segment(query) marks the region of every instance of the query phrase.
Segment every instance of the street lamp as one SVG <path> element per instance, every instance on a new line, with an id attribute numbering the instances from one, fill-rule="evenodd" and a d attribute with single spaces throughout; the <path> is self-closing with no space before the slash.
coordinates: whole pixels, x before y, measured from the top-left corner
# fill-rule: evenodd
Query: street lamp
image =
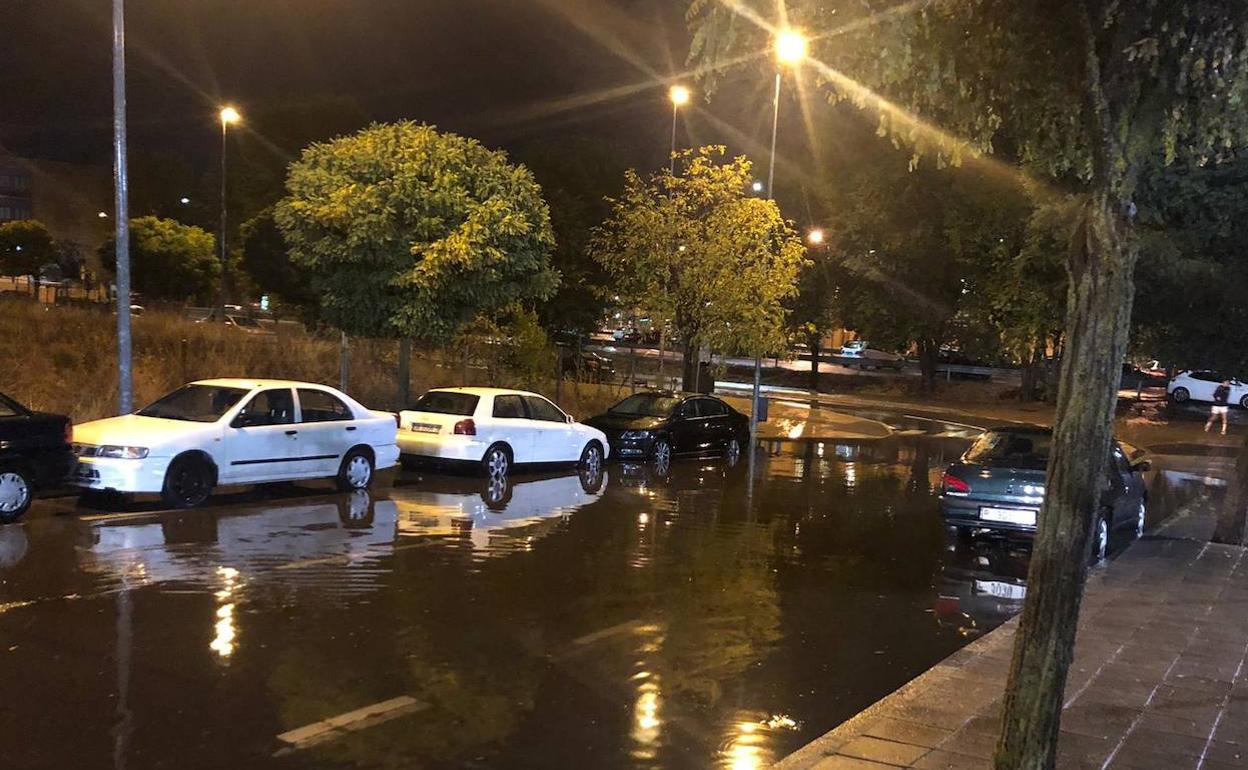
<path id="1" fill-rule="evenodd" d="M 819 228 L 816 228 L 809 231 L 807 235 L 808 243 L 815 246 L 821 245 L 825 239 L 825 234 L 823 230 Z"/>
<path id="2" fill-rule="evenodd" d="M 676 144 L 677 122 L 679 108 L 685 106 L 690 101 L 691 95 L 690 89 L 680 84 L 672 86 L 669 90 L 669 98 L 673 106 L 671 136 L 671 143 L 669 173 L 674 174 Z"/>
<path id="3" fill-rule="evenodd" d="M 232 106 L 227 105 L 220 110 L 219 115 L 221 126 L 221 151 L 220 155 L 221 167 L 220 216 L 220 231 L 219 235 L 220 259 L 222 270 L 219 309 L 224 310 L 225 294 L 228 269 L 228 255 L 226 239 L 227 225 L 226 182 L 227 178 L 226 150 L 227 129 L 229 125 L 241 121 L 241 114 Z"/>
<path id="4" fill-rule="evenodd" d="M 777 63 L 773 101 L 773 123 L 771 135 L 771 147 L 766 192 L 769 200 L 774 199 L 774 176 L 781 87 L 784 67 L 797 67 L 805 57 L 808 45 L 805 37 L 800 31 L 790 28 L 780 31 L 776 36 L 774 42 L 774 52 Z M 755 360 L 750 427 L 752 447 L 757 437 L 758 418 L 761 404 L 760 396 L 761 388 L 761 352 Z"/>

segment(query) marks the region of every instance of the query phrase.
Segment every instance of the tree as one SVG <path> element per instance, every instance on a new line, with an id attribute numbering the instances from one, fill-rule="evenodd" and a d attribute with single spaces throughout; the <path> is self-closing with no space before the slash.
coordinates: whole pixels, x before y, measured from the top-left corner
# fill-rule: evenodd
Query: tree
<path id="1" fill-rule="evenodd" d="M 749 195 L 752 165 L 744 156 L 724 161 L 724 147 L 705 147 L 681 154 L 679 175 L 664 172 L 644 181 L 634 170 L 626 174 L 624 192 L 611 202 L 611 214 L 592 236 L 591 252 L 613 277 L 619 294 L 626 301 L 647 309 L 656 320 L 671 319 L 686 343 L 685 388 L 692 387 L 689 359 L 703 341 L 724 352 L 759 355 L 781 349 L 785 343 L 786 300 L 795 294 L 798 273 L 804 263 L 804 248 L 791 223 L 784 220 L 774 202 Z"/>
<path id="2" fill-rule="evenodd" d="M 1112 432 L 1112 420 L 1130 318 L 1137 251 L 1133 241 L 1136 186 L 1148 162 L 1217 163 L 1229 155 L 1246 129 L 1243 94 L 1248 78 L 1243 59 L 1248 42 L 1248 7 L 1209 0 L 1167 4 L 1153 0 L 1025 0 L 1014 2 L 923 0 L 905 5 L 860 0 L 800 0 L 786 4 L 789 21 L 819 32 L 812 54 L 819 77 L 833 99 L 849 99 L 878 115 L 881 130 L 912 149 L 916 161 L 924 156 L 955 163 L 975 154 L 1005 151 L 1078 207 L 1068 249 L 1068 311 L 1052 453 L 1024 608 L 1012 662 L 996 763 L 1001 768 L 1048 768 L 1054 764 L 1066 672 L 1070 664 L 1094 518 Z M 767 50 L 767 32 L 751 20 L 770 17 L 771 2 L 692 0 L 689 16 L 696 33 L 691 55 L 712 69 L 747 51 Z"/>
<path id="3" fill-rule="evenodd" d="M 0 224 L 0 273 L 13 277 L 28 275 L 37 275 L 43 266 L 50 263 L 56 263 L 59 256 L 55 242 L 46 227 L 38 220 L 17 220 Z"/>
<path id="4" fill-rule="evenodd" d="M 280 230 L 277 226 L 271 208 L 244 223 L 240 229 L 242 247 L 241 266 L 260 292 L 273 295 L 279 304 L 296 308 L 303 318 L 316 317 L 318 298 L 308 274 L 291 260 L 289 250 Z"/>
<path id="5" fill-rule="evenodd" d="M 285 238 L 293 264 L 310 275 L 324 318 L 347 334 L 446 341 L 477 315 L 494 312 L 511 304 L 547 298 L 558 284 L 558 274 L 550 268 L 549 257 L 554 245 L 549 213 L 538 186 L 527 168 L 510 164 L 505 154 L 488 150 L 476 141 L 407 121 L 393 124 L 375 124 L 355 134 L 312 145 L 289 167 L 286 196 L 275 207 L 274 219 Z"/>
<path id="6" fill-rule="evenodd" d="M 174 220 L 148 216 L 129 220 L 132 289 L 152 299 L 175 301 L 209 301 L 213 295 L 221 269 L 217 256 L 214 236 L 197 227 L 180 223 Z M 100 247 L 99 256 L 106 269 L 114 272 L 116 263 L 115 240 L 111 238 Z"/>

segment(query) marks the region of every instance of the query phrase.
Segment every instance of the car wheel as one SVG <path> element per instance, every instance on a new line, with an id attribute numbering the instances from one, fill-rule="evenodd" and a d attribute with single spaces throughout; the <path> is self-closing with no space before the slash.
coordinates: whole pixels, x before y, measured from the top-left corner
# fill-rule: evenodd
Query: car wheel
<path id="1" fill-rule="evenodd" d="M 1170 394 L 1175 403 L 1186 403 L 1190 398 L 1190 391 L 1183 387 L 1178 387 Z"/>
<path id="2" fill-rule="evenodd" d="M 345 529 L 367 528 L 372 526 L 374 518 L 374 503 L 368 491 L 362 489 L 353 491 L 338 503 L 340 521 Z"/>
<path id="3" fill-rule="evenodd" d="M 512 462 L 512 456 L 510 451 L 504 444 L 495 444 L 487 450 L 482 460 L 483 469 L 488 477 L 502 477 L 508 475 Z"/>
<path id="4" fill-rule="evenodd" d="M 367 489 L 371 484 L 374 474 L 374 462 L 368 453 L 362 449 L 357 448 L 349 451 L 343 459 L 337 477 L 337 486 L 342 491 L 350 491 Z"/>
<path id="5" fill-rule="evenodd" d="M 1100 515 L 1096 521 L 1093 531 L 1093 538 L 1091 554 L 1091 563 L 1096 564 L 1105 560 L 1108 554 L 1109 540 L 1109 524 L 1106 516 Z"/>
<path id="6" fill-rule="evenodd" d="M 1142 537 L 1145 531 L 1146 517 L 1146 503 L 1142 500 L 1138 506 L 1135 527 L 1135 534 L 1136 538 Z"/>
<path id="7" fill-rule="evenodd" d="M 172 508 L 193 508 L 205 502 L 211 494 L 214 484 L 214 473 L 209 463 L 200 457 L 192 455 L 176 458 L 167 471 L 161 493 L 161 498 L 164 504 Z"/>
<path id="8" fill-rule="evenodd" d="M 672 449 L 670 444 L 666 438 L 660 438 L 655 441 L 652 450 L 652 458 L 654 461 L 656 469 L 661 473 L 666 473 L 670 465 L 672 457 Z"/>
<path id="9" fill-rule="evenodd" d="M 483 502 L 489 510 L 496 512 L 503 512 L 512 499 L 513 488 L 510 479 L 505 476 L 488 476 L 485 480 L 480 495 Z"/>
<path id="10" fill-rule="evenodd" d="M 26 471 L 16 467 L 5 467 L 0 470 L 0 523 L 7 523 L 14 522 L 23 515 L 30 506 L 33 496 L 33 484 Z"/>
<path id="11" fill-rule="evenodd" d="M 1248 409 L 1248 395 L 1246 395 L 1239 401 L 1241 408 Z"/>
<path id="12" fill-rule="evenodd" d="M 583 450 L 578 465 L 578 467 L 592 474 L 597 474 L 601 469 L 603 458 L 603 450 L 600 444 L 596 441 L 591 441 Z"/>
<path id="13" fill-rule="evenodd" d="M 724 457 L 729 467 L 735 467 L 740 460 L 741 450 L 741 445 L 739 441 L 736 437 L 731 437 L 725 448 Z"/>

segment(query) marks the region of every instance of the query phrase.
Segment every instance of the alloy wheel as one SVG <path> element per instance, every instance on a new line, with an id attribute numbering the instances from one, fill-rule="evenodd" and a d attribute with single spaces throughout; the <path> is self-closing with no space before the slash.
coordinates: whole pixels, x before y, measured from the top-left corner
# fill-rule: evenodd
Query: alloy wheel
<path id="1" fill-rule="evenodd" d="M 9 513 L 22 510 L 28 504 L 31 494 L 29 485 L 21 474 L 11 472 L 0 473 L 0 513 Z"/>
<path id="2" fill-rule="evenodd" d="M 1142 502 L 1138 505 L 1136 525 L 1135 528 L 1136 537 L 1138 538 L 1144 535 L 1146 518 L 1146 504 Z"/>
<path id="3" fill-rule="evenodd" d="M 357 455 L 350 460 L 346 469 L 346 477 L 350 485 L 356 489 L 362 489 L 368 486 L 372 475 L 372 467 L 367 458 L 361 455 Z"/>
<path id="4" fill-rule="evenodd" d="M 491 449 L 487 458 L 486 466 L 490 476 L 495 477 L 505 476 L 508 472 L 508 458 L 506 452 L 500 448 L 496 447 Z"/>
<path id="5" fill-rule="evenodd" d="M 1094 562 L 1102 562 L 1107 557 L 1109 537 L 1109 532 L 1108 523 L 1104 517 L 1098 520 L 1096 527 L 1094 546 Z"/>
<path id="6" fill-rule="evenodd" d="M 736 438 L 732 438 L 726 447 L 725 456 L 730 466 L 734 466 L 739 460 L 741 452 L 740 443 Z"/>

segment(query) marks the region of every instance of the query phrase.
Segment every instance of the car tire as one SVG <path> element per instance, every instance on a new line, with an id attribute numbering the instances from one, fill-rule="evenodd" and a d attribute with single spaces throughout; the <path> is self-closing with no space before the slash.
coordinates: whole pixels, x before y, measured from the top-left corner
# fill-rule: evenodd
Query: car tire
<path id="1" fill-rule="evenodd" d="M 169 508 L 187 509 L 199 506 L 209 498 L 215 485 L 214 470 L 208 461 L 197 455 L 184 455 L 174 459 L 167 471 L 160 495 L 163 503 Z"/>
<path id="2" fill-rule="evenodd" d="M 487 477 L 502 476 L 507 476 L 513 463 L 513 455 L 509 447 L 505 444 L 500 443 L 489 446 L 481 461 L 483 471 Z"/>
<path id="3" fill-rule="evenodd" d="M 671 462 L 673 453 L 671 445 L 667 438 L 661 437 L 654 441 L 651 451 L 651 457 L 654 461 L 657 468 L 661 468 L 660 472 L 665 473 Z"/>
<path id="4" fill-rule="evenodd" d="M 1190 392 L 1187 388 L 1179 387 L 1174 389 L 1171 394 L 1171 397 L 1175 403 L 1184 403 L 1190 400 Z"/>
<path id="5" fill-rule="evenodd" d="M 33 480 L 28 471 L 18 466 L 5 466 L 0 468 L 0 522 L 5 524 L 17 521 L 28 509 L 33 499 L 34 487 Z"/>
<path id="6" fill-rule="evenodd" d="M 1246 396 L 1242 397 L 1239 403 L 1241 408 L 1248 409 L 1248 395 L 1244 395 Z"/>
<path id="7" fill-rule="evenodd" d="M 1147 506 L 1145 501 L 1141 501 L 1138 506 L 1135 527 L 1135 535 L 1137 539 L 1143 536 L 1145 530 Z"/>
<path id="8" fill-rule="evenodd" d="M 734 436 L 729 439 L 724 449 L 724 456 L 728 467 L 735 467 L 740 460 L 741 452 L 741 442 Z"/>
<path id="9" fill-rule="evenodd" d="M 357 447 L 347 452 L 343 459 L 336 477 L 336 483 L 339 490 L 345 492 L 368 489 L 371 485 L 375 474 L 375 467 L 371 454 L 363 448 Z"/>
<path id="10" fill-rule="evenodd" d="M 584 448 L 578 462 L 578 468 L 587 470 L 593 473 L 597 473 L 601 468 L 603 461 L 603 449 L 601 444 L 595 440 L 588 443 Z"/>
<path id="11" fill-rule="evenodd" d="M 483 503 L 487 509 L 493 512 L 504 512 L 512 499 L 513 491 L 513 484 L 508 476 L 495 476 L 487 475 L 484 480 L 480 494 Z"/>
<path id="12" fill-rule="evenodd" d="M 1092 544 L 1090 558 L 1090 564 L 1099 564 L 1107 558 L 1109 545 L 1109 521 L 1106 515 L 1102 514 L 1097 518 L 1092 531 Z"/>

